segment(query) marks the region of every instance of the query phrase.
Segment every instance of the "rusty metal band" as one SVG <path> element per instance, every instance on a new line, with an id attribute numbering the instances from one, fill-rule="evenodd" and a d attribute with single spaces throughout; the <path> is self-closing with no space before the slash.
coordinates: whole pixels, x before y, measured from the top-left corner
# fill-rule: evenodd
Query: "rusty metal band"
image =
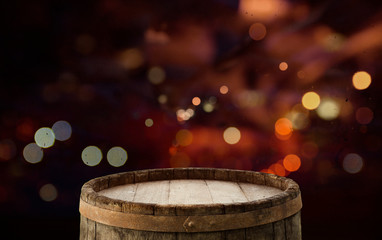
<path id="1" fill-rule="evenodd" d="M 205 232 L 229 230 L 236 229 L 253 227 L 281 220 L 290 216 L 298 212 L 302 207 L 301 196 L 299 196 L 283 204 L 263 209 L 239 213 L 216 215 L 192 216 L 163 216 L 136 214 L 121 212 L 100 208 L 80 200 L 80 206 L 79 210 L 82 216 L 92 220 L 106 225 L 144 231 L 167 232 Z"/>

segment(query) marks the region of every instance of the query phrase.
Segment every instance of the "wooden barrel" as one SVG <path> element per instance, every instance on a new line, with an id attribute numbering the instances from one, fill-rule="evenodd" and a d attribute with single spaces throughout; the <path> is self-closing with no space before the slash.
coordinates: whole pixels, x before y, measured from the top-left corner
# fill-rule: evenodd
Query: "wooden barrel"
<path id="1" fill-rule="evenodd" d="M 298 186 L 293 180 L 269 174 L 250 171 L 202 168 L 176 168 L 174 169 L 157 169 L 120 173 L 94 179 L 84 184 L 82 188 L 79 210 L 81 214 L 80 235 L 81 240 L 88 240 L 153 239 L 174 240 L 199 239 L 203 240 L 218 239 L 267 239 L 274 240 L 283 239 L 294 240 L 301 239 L 300 210 L 302 206 L 300 191 Z"/>

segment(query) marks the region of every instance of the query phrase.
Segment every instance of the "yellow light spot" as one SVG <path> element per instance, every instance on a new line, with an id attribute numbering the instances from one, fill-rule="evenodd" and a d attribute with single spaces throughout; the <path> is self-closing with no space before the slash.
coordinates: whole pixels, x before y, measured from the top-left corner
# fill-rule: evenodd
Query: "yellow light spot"
<path id="1" fill-rule="evenodd" d="M 198 97 L 194 97 L 192 100 L 192 104 L 195 106 L 196 106 L 200 105 L 201 101 L 202 100 Z"/>
<path id="2" fill-rule="evenodd" d="M 158 97 L 158 102 L 162 104 L 168 103 L 167 102 L 168 99 L 166 95 L 162 94 Z"/>
<path id="3" fill-rule="evenodd" d="M 71 125 L 66 121 L 57 121 L 52 127 L 54 134 L 56 140 L 63 141 L 67 140 L 71 137 L 72 131 Z"/>
<path id="4" fill-rule="evenodd" d="M 55 136 L 53 130 L 49 128 L 45 127 L 44 128 L 40 128 L 40 129 L 36 131 L 34 138 L 36 143 L 39 147 L 46 148 L 52 147 L 55 141 Z"/>
<path id="5" fill-rule="evenodd" d="M 281 62 L 279 65 L 279 69 L 282 71 L 286 71 L 288 68 L 288 64 L 285 62 Z"/>
<path id="6" fill-rule="evenodd" d="M 220 93 L 223 94 L 227 94 L 229 90 L 229 88 L 225 85 L 224 85 L 220 87 Z"/>
<path id="7" fill-rule="evenodd" d="M 57 198 L 57 194 L 58 196 L 57 190 L 55 186 L 51 184 L 46 184 L 40 188 L 39 194 L 42 200 L 49 202 L 53 201 Z"/>
<path id="8" fill-rule="evenodd" d="M 193 135 L 189 130 L 183 129 L 181 130 L 179 130 L 176 134 L 176 140 L 179 145 L 183 146 L 187 146 L 191 144 L 193 140 Z"/>
<path id="9" fill-rule="evenodd" d="M 239 142 L 241 138 L 241 134 L 239 130 L 235 127 L 229 127 L 226 129 L 225 130 L 223 134 L 223 137 L 226 143 L 231 144 L 235 144 Z"/>
<path id="10" fill-rule="evenodd" d="M 33 164 L 37 163 L 41 161 L 43 157 L 43 152 L 41 148 L 36 144 L 34 143 L 30 143 L 24 147 L 23 153 L 24 159 L 28 162 Z"/>
<path id="11" fill-rule="evenodd" d="M 324 98 L 321 102 L 319 106 L 316 111 L 319 117 L 325 120 L 331 120 L 336 119 L 339 115 L 340 111 L 340 107 L 338 103 L 334 100 L 329 98 Z"/>
<path id="12" fill-rule="evenodd" d="M 208 113 L 213 111 L 214 109 L 214 105 L 208 102 L 204 104 L 203 105 L 203 110 Z"/>
<path id="13" fill-rule="evenodd" d="M 261 40 L 265 37 L 267 32 L 265 27 L 264 24 L 260 23 L 255 23 L 251 25 L 249 30 L 249 34 L 252 39 L 257 41 Z"/>
<path id="14" fill-rule="evenodd" d="M 145 126 L 148 127 L 152 127 L 154 123 L 152 119 L 150 118 L 149 118 L 145 120 Z"/>
<path id="15" fill-rule="evenodd" d="M 304 94 L 302 98 L 302 104 L 305 108 L 309 110 L 313 110 L 317 108 L 319 106 L 320 102 L 320 97 L 317 93 L 313 92 L 308 92 Z"/>
<path id="16" fill-rule="evenodd" d="M 98 147 L 94 146 L 88 146 L 82 151 L 82 155 L 81 156 L 84 163 L 89 166 L 95 166 L 99 164 L 102 159 L 102 153 L 100 149 Z"/>
<path id="17" fill-rule="evenodd" d="M 346 172 L 353 174 L 360 172 L 363 167 L 363 161 L 362 157 L 355 153 L 351 153 L 346 155 L 343 161 L 343 167 Z"/>
<path id="18" fill-rule="evenodd" d="M 148 74 L 148 78 L 151 83 L 156 85 L 161 83 L 165 80 L 166 74 L 164 70 L 162 68 L 158 67 L 153 67 L 149 69 Z"/>
<path id="19" fill-rule="evenodd" d="M 283 164 L 286 170 L 290 172 L 292 172 L 296 171 L 300 168 L 301 164 L 301 160 L 300 159 L 297 155 L 293 154 L 286 155 L 283 161 Z"/>
<path id="20" fill-rule="evenodd" d="M 144 60 L 144 59 L 140 50 L 133 48 L 135 49 L 128 49 L 122 52 L 119 56 L 119 61 L 122 66 L 123 67 L 129 70 L 138 68 L 139 67 L 143 64 Z"/>
<path id="21" fill-rule="evenodd" d="M 128 158 L 128 155 L 126 151 L 121 147 L 114 147 L 110 149 L 107 154 L 107 160 L 111 166 L 118 167 L 123 166 L 126 162 Z"/>
<path id="22" fill-rule="evenodd" d="M 366 107 L 361 107 L 357 109 L 356 114 L 356 119 L 358 123 L 363 124 L 368 124 L 372 121 L 374 116 L 373 112 L 370 108 Z"/>
<path id="23" fill-rule="evenodd" d="M 370 85 L 372 80 L 370 74 L 364 71 L 359 71 L 354 74 L 352 79 L 353 85 L 357 90 L 362 90 L 367 89 Z"/>

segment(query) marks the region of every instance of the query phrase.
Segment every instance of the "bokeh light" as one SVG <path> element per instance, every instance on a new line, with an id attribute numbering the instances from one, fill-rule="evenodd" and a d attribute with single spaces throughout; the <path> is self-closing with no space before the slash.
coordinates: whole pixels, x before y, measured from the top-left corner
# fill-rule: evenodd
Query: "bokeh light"
<path id="1" fill-rule="evenodd" d="M 10 139 L 7 139 L 0 141 L 0 161 L 7 161 L 13 158 L 16 154 L 16 147 L 15 143 L 11 140 Z"/>
<path id="2" fill-rule="evenodd" d="M 55 141 L 55 136 L 53 131 L 51 128 L 43 127 L 36 131 L 34 138 L 36 143 L 39 147 L 46 148 L 52 147 Z"/>
<path id="3" fill-rule="evenodd" d="M 102 153 L 100 149 L 98 147 L 94 146 L 87 146 L 82 152 L 81 158 L 84 163 L 89 166 L 95 166 L 99 164 L 102 159 Z"/>
<path id="4" fill-rule="evenodd" d="M 280 0 L 239 0 L 239 13 L 244 17 L 250 20 L 254 18 L 265 21 L 270 21 L 274 19 L 282 16 L 287 13 L 289 7 L 286 1 Z"/>
<path id="5" fill-rule="evenodd" d="M 249 31 L 249 36 L 254 40 L 258 41 L 263 39 L 264 38 L 265 38 L 267 31 L 265 25 L 261 23 L 255 23 L 251 25 Z"/>
<path id="6" fill-rule="evenodd" d="M 128 158 L 128 155 L 126 151 L 121 147 L 114 147 L 110 149 L 107 154 L 107 160 L 111 166 L 118 167 L 123 166 L 126 162 Z"/>
<path id="7" fill-rule="evenodd" d="M 186 109 L 188 110 L 180 109 L 178 109 L 176 113 L 177 115 L 177 120 L 180 122 L 186 121 L 190 119 L 190 118 L 194 116 L 194 110 L 190 108 Z"/>
<path id="8" fill-rule="evenodd" d="M 161 83 L 165 80 L 166 76 L 166 74 L 164 70 L 160 67 L 154 67 L 150 68 L 147 75 L 149 80 L 151 83 L 156 85 Z"/>
<path id="9" fill-rule="evenodd" d="M 207 102 L 203 104 L 203 110 L 208 113 L 213 111 L 214 109 L 214 105 L 212 103 L 208 102 Z"/>
<path id="10" fill-rule="evenodd" d="M 180 129 L 176 134 L 176 140 L 179 145 L 183 146 L 187 146 L 191 144 L 193 140 L 193 133 L 192 135 L 191 131 L 184 129 Z"/>
<path id="11" fill-rule="evenodd" d="M 120 53 L 119 57 L 119 61 L 122 67 L 128 69 L 128 70 L 132 70 L 137 68 L 141 66 L 143 64 L 144 60 L 143 56 L 140 50 L 135 48 L 131 49 L 127 49 Z"/>
<path id="12" fill-rule="evenodd" d="M 290 172 L 292 172 L 296 171 L 300 168 L 301 164 L 301 160 L 300 159 L 297 155 L 293 154 L 290 154 L 286 156 L 285 157 L 283 160 L 283 164 L 286 170 Z"/>
<path id="13" fill-rule="evenodd" d="M 285 62 L 281 62 L 279 65 L 279 69 L 282 71 L 286 71 L 288 68 L 288 64 Z"/>
<path id="14" fill-rule="evenodd" d="M 67 140 L 71 137 L 72 133 L 72 129 L 70 124 L 66 121 L 64 121 L 60 120 L 62 121 L 57 121 L 52 127 L 54 134 L 56 140 L 63 141 Z"/>
<path id="15" fill-rule="evenodd" d="M 202 100 L 198 97 L 194 97 L 192 100 L 192 104 L 195 106 L 196 106 L 200 105 L 201 101 Z"/>
<path id="16" fill-rule="evenodd" d="M 222 85 L 224 86 L 221 86 L 219 90 L 221 94 L 227 94 L 229 90 L 229 89 L 226 85 Z"/>
<path id="17" fill-rule="evenodd" d="M 302 104 L 305 108 L 309 110 L 313 110 L 317 108 L 320 104 L 320 96 L 315 92 L 308 92 L 304 94 L 302 98 Z"/>
<path id="18" fill-rule="evenodd" d="M 145 126 L 148 127 L 152 127 L 154 123 L 152 119 L 151 118 L 147 118 L 145 121 Z"/>
<path id="19" fill-rule="evenodd" d="M 361 107 L 356 110 L 356 116 L 355 116 L 358 123 L 363 124 L 368 124 L 372 121 L 374 116 L 373 112 L 370 108 L 366 107 Z"/>
<path id="20" fill-rule="evenodd" d="M 23 154 L 24 159 L 28 162 L 33 164 L 37 163 L 41 161 L 43 157 L 43 150 L 35 143 L 30 143 L 24 147 Z"/>
<path id="21" fill-rule="evenodd" d="M 353 174 L 360 172 L 362 169 L 364 164 L 361 156 L 355 153 L 348 153 L 344 158 L 343 163 L 343 167 L 346 172 Z"/>
<path id="22" fill-rule="evenodd" d="M 292 123 L 289 119 L 285 118 L 281 118 L 277 120 L 274 127 L 275 127 L 275 131 L 276 137 L 277 137 L 281 140 L 285 140 L 289 139 L 293 131 L 293 128 Z"/>
<path id="23" fill-rule="evenodd" d="M 352 79 L 353 85 L 357 90 L 362 90 L 367 89 L 370 85 L 372 80 L 370 74 L 364 71 L 359 71 L 354 74 Z"/>
<path id="24" fill-rule="evenodd" d="M 162 94 L 158 96 L 158 102 L 162 104 L 163 104 L 167 103 L 168 97 L 166 95 Z"/>
<path id="25" fill-rule="evenodd" d="M 46 184 L 42 186 L 39 191 L 39 196 L 40 194 L 41 199 L 47 202 L 49 202 L 53 201 L 57 198 L 58 194 L 57 190 L 55 186 L 51 184 Z"/>
<path id="26" fill-rule="evenodd" d="M 308 111 L 305 109 L 297 110 L 294 109 L 286 115 L 286 118 L 290 120 L 292 124 L 293 129 L 301 130 L 305 128 L 309 125 L 310 122 L 308 114 L 302 110 Z M 302 105 L 301 106 L 302 108 Z"/>
<path id="27" fill-rule="evenodd" d="M 278 163 L 276 163 L 272 164 L 269 168 L 270 171 L 271 169 L 271 173 L 272 172 L 276 175 L 284 177 L 286 176 L 286 172 L 284 166 L 282 164 Z"/>
<path id="28" fill-rule="evenodd" d="M 319 117 L 325 120 L 331 120 L 335 119 L 339 116 L 340 112 L 340 105 L 334 100 L 330 98 L 323 98 L 319 106 L 316 111 Z"/>
<path id="29" fill-rule="evenodd" d="M 240 130 L 235 127 L 229 127 L 224 131 L 223 135 L 224 141 L 229 144 L 235 144 L 239 142 L 241 138 L 241 135 Z"/>

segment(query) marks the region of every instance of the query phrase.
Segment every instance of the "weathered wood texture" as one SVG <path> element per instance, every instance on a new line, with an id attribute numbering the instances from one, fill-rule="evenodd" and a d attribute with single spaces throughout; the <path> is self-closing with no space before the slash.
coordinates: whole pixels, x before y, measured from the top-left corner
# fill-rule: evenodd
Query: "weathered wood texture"
<path id="1" fill-rule="evenodd" d="M 255 172 L 223 169 L 185 168 L 183 169 L 157 169 L 123 173 L 111 175 L 94 179 L 84 184 L 81 193 L 81 201 L 96 207 L 134 216 L 171 217 L 182 219 L 187 228 L 192 230 L 192 216 L 206 218 L 214 226 L 212 218 L 229 214 L 231 221 L 236 221 L 234 216 L 253 211 L 261 213 L 258 220 L 260 224 L 268 216 L 275 215 L 272 211 L 277 210 L 276 216 L 285 214 L 292 202 L 296 203 L 301 202 L 299 187 L 294 181 L 273 175 Z M 293 215 L 289 214 L 284 218 L 251 227 L 233 229 L 228 228 L 218 231 L 187 232 L 183 231 L 156 231 L 136 230 L 108 225 L 81 215 L 80 240 L 108 239 L 113 240 L 132 239 L 174 239 L 178 240 L 193 239 L 242 239 L 301 240 L 300 212 L 299 208 Z"/>

